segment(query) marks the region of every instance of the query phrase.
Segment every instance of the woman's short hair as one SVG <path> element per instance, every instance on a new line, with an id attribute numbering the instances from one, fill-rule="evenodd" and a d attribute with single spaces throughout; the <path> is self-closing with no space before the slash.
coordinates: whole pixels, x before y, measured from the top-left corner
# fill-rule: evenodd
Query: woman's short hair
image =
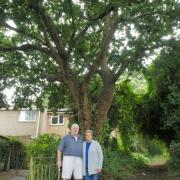
<path id="1" fill-rule="evenodd" d="M 88 128 L 85 132 L 85 134 L 87 133 L 91 133 L 89 134 L 93 135 L 93 131 L 89 129 Z"/>

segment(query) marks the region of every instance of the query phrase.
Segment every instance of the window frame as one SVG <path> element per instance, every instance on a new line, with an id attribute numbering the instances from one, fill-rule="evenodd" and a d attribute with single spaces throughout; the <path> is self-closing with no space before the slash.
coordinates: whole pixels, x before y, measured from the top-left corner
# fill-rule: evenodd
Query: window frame
<path id="1" fill-rule="evenodd" d="M 64 123 L 64 115 L 62 114 L 57 114 L 59 115 L 51 115 L 51 119 L 50 124 L 52 126 L 62 126 L 66 123 Z M 58 117 L 58 123 L 57 124 L 53 124 L 52 121 L 53 117 Z M 60 115 L 62 115 L 63 117 L 63 123 L 59 123 L 60 117 Z"/>
<path id="2" fill-rule="evenodd" d="M 28 122 L 26 123 L 31 122 L 36 122 L 37 120 L 37 111 L 35 110 L 20 110 L 18 121 L 21 122 Z M 29 120 L 25 120 L 25 117 L 23 120 L 22 117 L 21 113 L 26 113 L 27 112 L 35 112 L 35 119 Z"/>

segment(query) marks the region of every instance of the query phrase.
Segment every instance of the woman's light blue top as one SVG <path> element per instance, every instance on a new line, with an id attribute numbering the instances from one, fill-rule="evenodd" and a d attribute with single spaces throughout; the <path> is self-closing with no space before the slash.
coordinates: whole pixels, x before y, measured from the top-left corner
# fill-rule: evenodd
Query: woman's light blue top
<path id="1" fill-rule="evenodd" d="M 103 159 L 103 155 L 102 150 L 100 144 L 96 141 L 92 140 L 91 144 L 88 151 L 88 173 L 89 175 L 96 174 L 97 174 L 97 169 L 102 169 Z M 83 176 L 87 175 L 86 174 L 86 142 L 87 141 L 83 142 Z"/>

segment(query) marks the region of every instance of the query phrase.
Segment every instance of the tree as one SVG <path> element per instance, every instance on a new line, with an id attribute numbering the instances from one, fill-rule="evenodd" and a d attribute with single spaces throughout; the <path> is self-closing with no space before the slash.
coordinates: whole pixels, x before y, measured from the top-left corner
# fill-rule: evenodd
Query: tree
<path id="1" fill-rule="evenodd" d="M 163 137 L 170 141 L 175 138 L 179 140 L 180 138 L 180 118 L 179 120 L 180 112 L 180 85 L 179 81 L 180 71 L 180 62 L 179 60 L 180 54 L 179 50 L 180 48 L 178 39 L 174 41 L 172 41 L 167 49 L 162 51 L 161 53 L 148 69 L 148 73 L 147 78 L 149 82 L 150 87 L 148 102 L 149 100 L 149 114 L 154 114 L 149 117 L 151 128 L 156 129 L 159 131 L 164 131 Z M 152 127 L 152 122 L 156 122 L 156 127 Z M 154 106 L 151 105 L 154 104 Z"/>
<path id="2" fill-rule="evenodd" d="M 3 93 L 0 92 L 0 108 L 7 108 L 8 106 L 8 104 Z"/>
<path id="3" fill-rule="evenodd" d="M 1 0 L 0 13 L 0 23 L 1 27 L 0 34 L 0 39 L 1 43 L 0 47 L 1 57 L 2 57 L 0 66 L 3 76 L 2 81 L 9 80 L 11 84 L 15 84 L 23 89 L 24 101 L 33 99 L 28 99 L 28 95 L 34 96 L 35 92 L 41 94 L 45 86 L 56 84 L 60 86 L 64 85 L 68 91 L 74 102 L 74 106 L 77 110 L 80 123 L 82 129 L 89 128 L 94 120 L 97 134 L 100 133 L 104 120 L 111 105 L 116 82 L 126 69 L 140 67 L 144 58 L 153 53 L 153 50 L 166 44 L 163 37 L 172 34 L 173 30 L 177 25 L 177 3 L 173 0 L 155 1 L 121 0 L 84 1 L 66 0 L 62 1 L 56 0 L 52 1 L 38 0 L 15 0 L 9 1 L 5 0 Z M 98 76 L 101 80 L 102 84 L 101 92 L 95 104 L 91 102 L 92 94 L 89 87 L 92 80 Z M 14 32 L 14 36 L 7 36 L 7 29 Z M 13 27 L 9 21 L 15 24 Z"/>

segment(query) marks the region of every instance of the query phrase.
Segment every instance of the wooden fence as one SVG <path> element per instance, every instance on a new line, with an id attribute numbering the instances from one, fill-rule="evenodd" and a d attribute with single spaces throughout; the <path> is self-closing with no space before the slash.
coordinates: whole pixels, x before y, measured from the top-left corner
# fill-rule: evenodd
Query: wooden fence
<path id="1" fill-rule="evenodd" d="M 52 157 L 43 158 L 31 157 L 30 162 L 29 171 L 29 175 L 28 180 L 57 180 L 58 178 L 58 172 L 56 164 L 56 159 Z M 60 180 L 60 178 L 58 179 Z"/>
<path id="2" fill-rule="evenodd" d="M 56 158 L 52 157 L 38 158 L 40 157 L 32 157 L 30 158 L 29 173 L 28 180 L 62 180 L 61 177 L 60 171 L 58 171 L 56 164 Z M 102 175 L 101 175 L 99 179 L 100 180 L 120 180 L 120 178 L 116 178 L 108 176 Z"/>

